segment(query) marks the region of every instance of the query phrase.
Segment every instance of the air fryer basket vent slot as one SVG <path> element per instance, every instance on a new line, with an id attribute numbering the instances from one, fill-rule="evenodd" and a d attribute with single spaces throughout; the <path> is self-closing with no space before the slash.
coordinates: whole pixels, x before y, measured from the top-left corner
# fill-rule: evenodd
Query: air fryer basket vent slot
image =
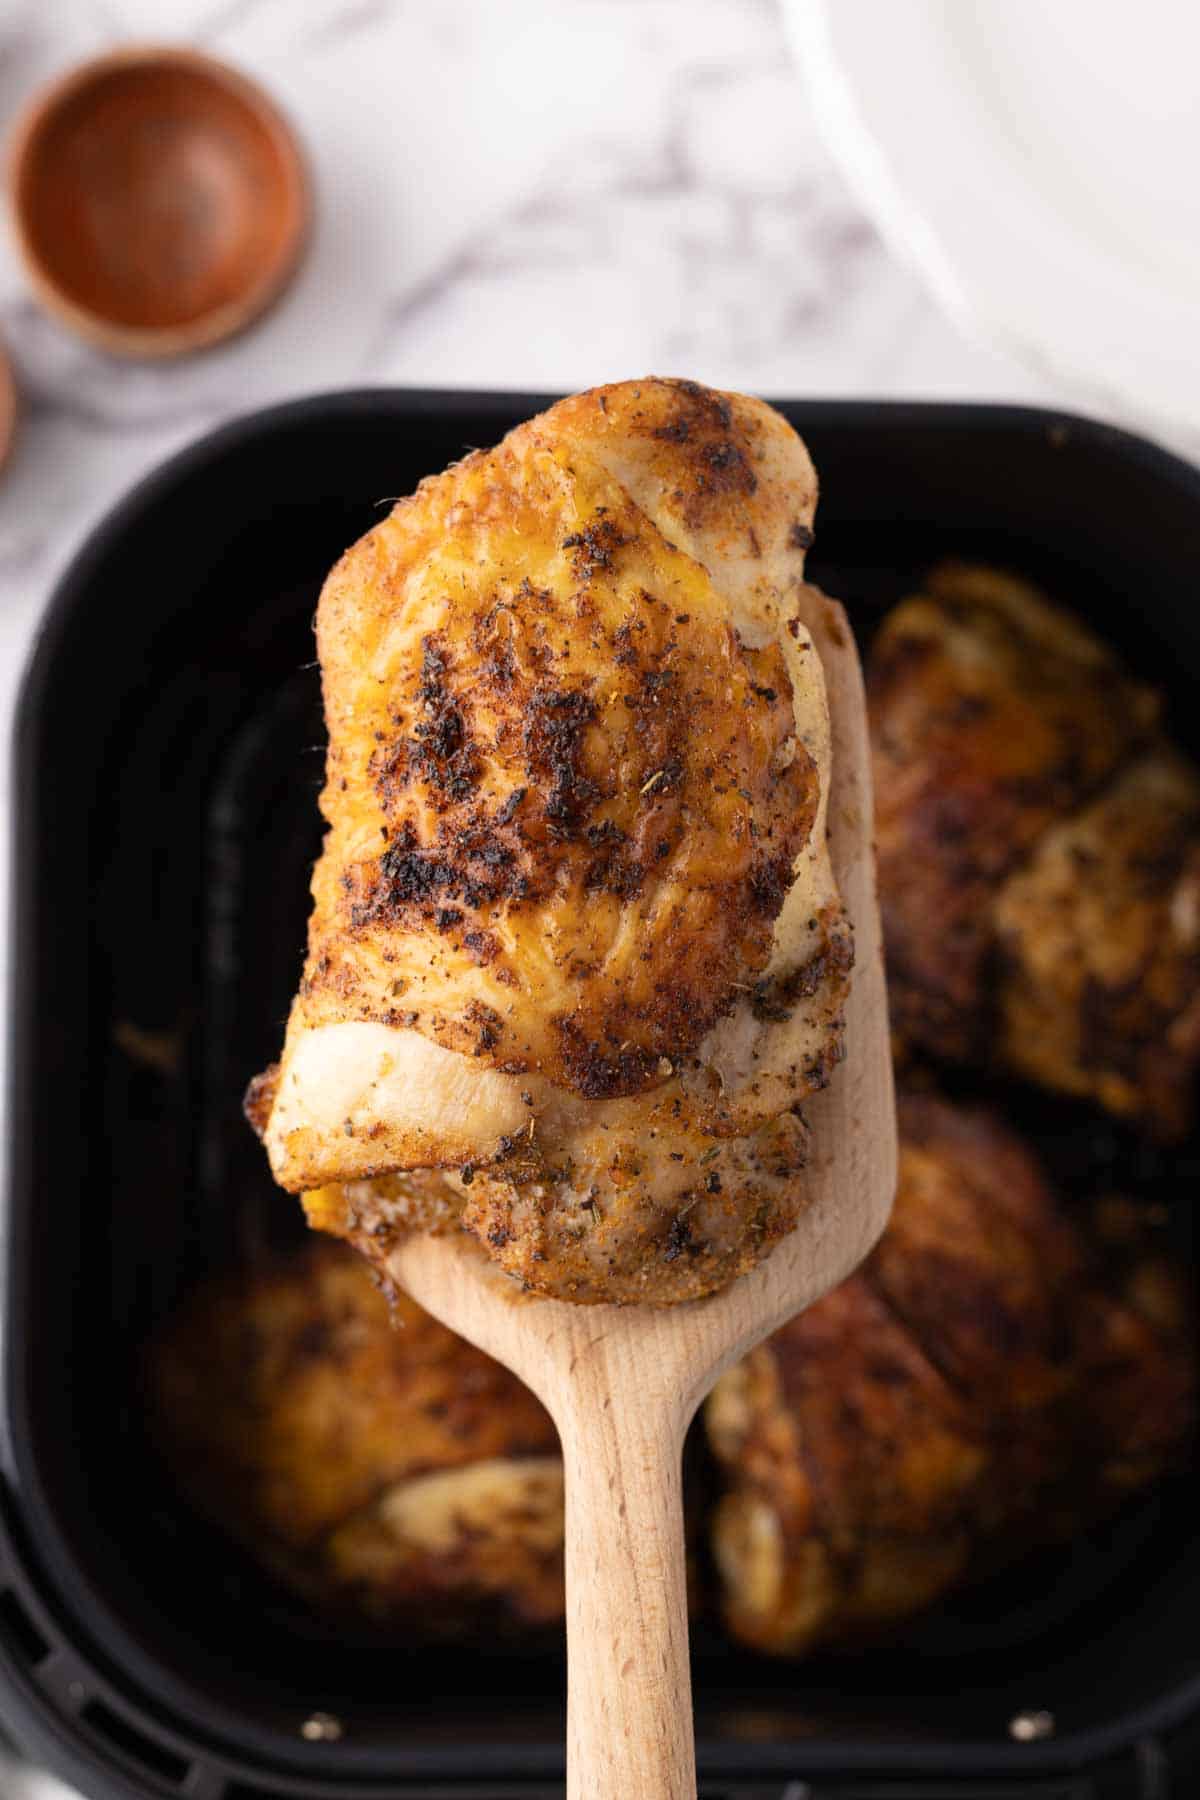
<path id="1" fill-rule="evenodd" d="M 21 1661 L 29 1667 L 35 1667 L 44 1661 L 50 1652 L 50 1646 L 29 1615 L 20 1599 L 11 1588 L 0 1593 L 0 1637 Z"/>
<path id="2" fill-rule="evenodd" d="M 83 1706 L 80 1716 L 91 1730 L 121 1752 L 123 1756 L 174 1785 L 181 1785 L 189 1771 L 190 1765 L 186 1759 L 150 1737 L 98 1700 L 93 1699 Z"/>

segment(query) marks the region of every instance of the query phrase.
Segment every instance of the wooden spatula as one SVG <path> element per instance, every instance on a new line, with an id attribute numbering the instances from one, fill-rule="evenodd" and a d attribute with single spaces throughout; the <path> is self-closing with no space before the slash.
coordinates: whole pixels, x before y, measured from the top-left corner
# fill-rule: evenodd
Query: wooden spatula
<path id="1" fill-rule="evenodd" d="M 465 1238 L 412 1237 L 391 1253 L 389 1270 L 426 1310 L 514 1371 L 542 1399 L 559 1429 L 565 1463 L 569 1800 L 693 1800 L 695 1789 L 680 1457 L 687 1426 L 717 1377 L 747 1350 L 846 1277 L 875 1243 L 887 1221 L 896 1183 L 896 1147 L 890 1047 L 873 863 L 870 773 L 861 670 L 842 609 L 810 589 L 807 619 L 824 666 L 834 733 L 830 839 L 834 869 L 856 932 L 856 965 L 847 1011 L 845 1060 L 827 1088 L 804 1107 L 813 1137 L 805 1181 L 809 1200 L 796 1228 L 759 1267 L 715 1297 L 672 1308 L 581 1306 L 525 1295 Z"/>

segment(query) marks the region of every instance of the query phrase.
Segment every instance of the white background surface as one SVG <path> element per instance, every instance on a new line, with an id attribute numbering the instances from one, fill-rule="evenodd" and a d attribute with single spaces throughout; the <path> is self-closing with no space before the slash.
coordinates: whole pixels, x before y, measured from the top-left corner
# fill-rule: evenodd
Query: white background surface
<path id="1" fill-rule="evenodd" d="M 811 99 L 852 183 L 903 254 L 913 257 L 947 307 L 1050 373 L 1066 371 L 1093 410 L 1166 425 L 1200 455 L 1200 182 L 1200 9 L 1190 0 L 1140 0 L 1134 14 L 1125 0 L 1008 0 L 959 5 L 927 0 L 784 0 L 787 21 L 811 78 Z"/>
<path id="2" fill-rule="evenodd" d="M 832 167 L 794 72 L 775 7 L 761 0 L 273 0 L 9 0 L 0 28 L 0 121 L 6 124 L 35 80 L 120 37 L 180 35 L 236 60 L 271 86 L 305 137 L 318 190 L 316 240 L 296 287 L 274 315 L 234 345 L 167 368 L 116 363 L 78 345 L 34 309 L 8 246 L 0 266 L 0 322 L 25 389 L 26 415 L 16 459 L 0 486 L 0 663 L 7 686 L 51 582 L 85 529 L 146 468 L 223 417 L 271 399 L 347 384 L 386 382 L 557 388 L 655 371 L 781 394 L 899 395 L 1061 399 L 1053 383 L 971 343 L 943 320 L 914 275 L 892 258 Z"/>
<path id="3" fill-rule="evenodd" d="M 238 62 L 269 85 L 304 134 L 317 188 L 316 238 L 297 285 L 274 315 L 237 344 L 170 368 L 116 364 L 78 345 L 34 309 L 7 244 L 0 252 L 0 326 L 15 360 L 26 407 L 15 461 L 0 481 L 0 727 L 5 739 L 17 676 L 52 582 L 88 527 L 146 468 L 222 419 L 265 401 L 341 385 L 401 383 L 564 389 L 647 372 L 674 373 L 777 395 L 946 397 L 1072 404 L 1067 386 L 975 344 L 944 319 L 916 276 L 889 252 L 836 171 L 820 139 L 773 0 L 51 0 L 9 0 L 0 10 L 0 124 L 7 126 L 32 84 L 78 57 L 124 38 L 182 37 Z M 28 1794 L 0 1765 L 0 1797 Z M 7 809 L 7 757 L 0 764 L 0 808 Z"/>

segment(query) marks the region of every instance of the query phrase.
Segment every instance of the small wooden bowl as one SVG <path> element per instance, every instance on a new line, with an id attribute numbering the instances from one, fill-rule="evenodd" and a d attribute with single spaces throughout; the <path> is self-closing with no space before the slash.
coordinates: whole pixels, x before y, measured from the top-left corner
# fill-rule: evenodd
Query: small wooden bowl
<path id="1" fill-rule="evenodd" d="M 87 61 L 35 97 L 16 127 L 10 151 L 9 190 L 18 244 L 32 284 L 46 307 L 81 335 L 109 351 L 131 357 L 170 357 L 208 346 L 244 328 L 277 297 L 294 270 L 308 230 L 309 196 L 304 164 L 294 134 L 261 89 L 238 72 L 193 50 L 135 46 Z"/>
<path id="2" fill-rule="evenodd" d="M 0 471 L 7 463 L 12 451 L 17 426 L 19 410 L 16 383 L 10 357 L 4 345 L 0 343 Z"/>

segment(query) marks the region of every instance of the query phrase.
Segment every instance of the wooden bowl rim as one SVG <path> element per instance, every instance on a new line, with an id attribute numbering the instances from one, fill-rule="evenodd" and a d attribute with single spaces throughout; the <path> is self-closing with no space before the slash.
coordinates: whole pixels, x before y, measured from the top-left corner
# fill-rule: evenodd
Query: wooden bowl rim
<path id="1" fill-rule="evenodd" d="M 11 455 L 19 422 L 20 404 L 15 371 L 11 356 L 6 345 L 0 340 L 0 471 L 3 471 Z"/>
<path id="2" fill-rule="evenodd" d="M 40 87 L 25 105 L 11 132 L 6 163 L 6 184 L 17 249 L 29 281 L 46 309 L 86 340 L 111 353 L 134 358 L 168 358 L 212 346 L 244 329 L 277 299 L 294 274 L 311 230 L 312 197 L 309 173 L 297 134 L 274 101 L 256 81 L 225 61 L 187 46 L 150 43 L 126 44 L 80 62 Z M 57 283 L 35 250 L 23 195 L 24 183 L 40 137 L 62 108 L 89 87 L 117 71 L 181 68 L 204 77 L 240 101 L 267 135 L 278 156 L 284 177 L 290 228 L 282 246 L 237 296 L 188 321 L 164 327 L 125 325 L 86 306 Z"/>

